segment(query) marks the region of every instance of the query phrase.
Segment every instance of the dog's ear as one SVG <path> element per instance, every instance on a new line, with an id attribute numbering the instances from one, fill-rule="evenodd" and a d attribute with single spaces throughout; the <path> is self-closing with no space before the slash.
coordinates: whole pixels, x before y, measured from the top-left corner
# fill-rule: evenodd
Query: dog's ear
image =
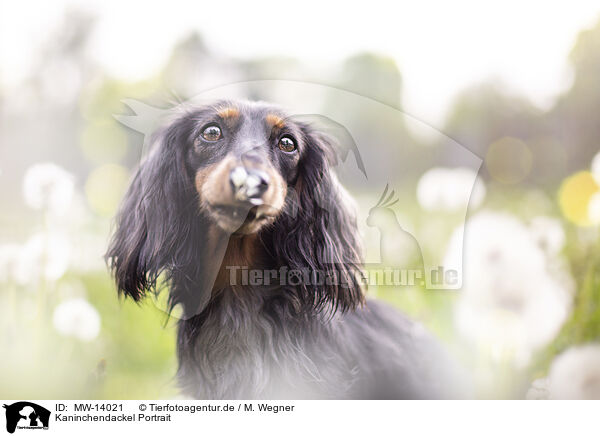
<path id="1" fill-rule="evenodd" d="M 119 292 L 131 297 L 137 301 L 143 297 L 147 291 L 155 290 L 158 276 L 165 271 L 169 277 L 178 259 L 191 219 L 189 211 L 195 203 L 193 186 L 186 167 L 185 152 L 182 142 L 186 139 L 178 137 L 178 126 L 174 125 L 161 131 L 154 137 L 152 151 L 139 167 L 127 191 L 116 218 L 116 228 L 111 240 L 106 256 L 116 281 Z"/>
<path id="2" fill-rule="evenodd" d="M 297 210 L 295 215 L 283 215 L 277 224 L 282 227 L 275 234 L 274 248 L 279 259 L 291 269 L 308 268 L 314 277 L 325 277 L 324 283 L 312 283 L 304 285 L 307 297 L 318 307 L 326 307 L 325 303 L 331 303 L 335 308 L 343 311 L 354 308 L 363 302 L 363 294 L 359 279 L 362 266 L 361 249 L 352 201 L 338 181 L 331 168 L 339 162 L 335 139 L 314 131 L 307 125 L 303 125 L 304 141 L 308 144 L 300 161 L 297 182 L 293 188 Z"/>

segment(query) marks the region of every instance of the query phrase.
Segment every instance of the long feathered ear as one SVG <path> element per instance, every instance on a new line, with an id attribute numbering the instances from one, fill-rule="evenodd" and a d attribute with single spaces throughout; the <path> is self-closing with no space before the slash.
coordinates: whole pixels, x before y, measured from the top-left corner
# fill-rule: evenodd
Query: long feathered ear
<path id="1" fill-rule="evenodd" d="M 155 135 L 154 148 L 146 160 L 140 165 L 126 194 L 116 218 L 116 228 L 111 240 L 106 257 L 115 278 L 119 292 L 131 297 L 137 301 L 143 297 L 146 292 L 155 290 L 158 276 L 164 271 L 170 280 L 173 272 L 185 256 L 185 238 L 189 235 L 190 223 L 196 202 L 193 196 L 195 192 L 186 167 L 183 149 L 176 124 Z"/>
<path id="2" fill-rule="evenodd" d="M 337 180 L 331 168 L 339 162 L 333 139 L 312 131 L 310 127 L 303 125 L 304 141 L 308 144 L 300 162 L 297 181 L 294 187 L 294 196 L 297 203 L 297 214 L 293 215 L 282 215 L 276 224 L 280 227 L 275 233 L 274 248 L 278 259 L 291 269 L 308 268 L 314 277 L 325 277 L 324 283 L 311 282 L 304 285 L 304 299 L 318 307 L 328 307 L 330 302 L 334 309 L 343 311 L 354 308 L 363 302 L 364 298 L 358 275 L 362 266 L 361 244 L 359 240 L 355 213 L 352 207 L 351 199 Z"/>

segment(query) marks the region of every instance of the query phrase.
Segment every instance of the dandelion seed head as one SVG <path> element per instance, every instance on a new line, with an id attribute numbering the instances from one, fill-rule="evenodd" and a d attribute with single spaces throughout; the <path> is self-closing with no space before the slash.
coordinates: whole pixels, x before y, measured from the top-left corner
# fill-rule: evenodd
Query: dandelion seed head
<path id="1" fill-rule="evenodd" d="M 570 348 L 555 358 L 550 368 L 549 377 L 550 382 L 549 387 L 551 399 L 600 399 L 600 344 L 589 344 Z"/>
<path id="2" fill-rule="evenodd" d="M 531 219 L 529 227 L 534 239 L 538 245 L 543 250 L 549 254 L 554 255 L 558 254 L 564 247 L 566 239 L 565 233 L 560 221 L 561 220 L 545 216 L 539 216 Z"/>
<path id="3" fill-rule="evenodd" d="M 74 337 L 84 342 L 88 342 L 94 339 L 99 335 L 101 324 L 101 319 L 97 310 L 89 302 L 82 298 L 75 298 L 63 302 L 56 307 L 53 314 L 53 325 L 57 332 L 65 336 Z"/>
<path id="4" fill-rule="evenodd" d="M 35 233 L 29 239 L 21 248 L 18 255 L 18 259 L 14 266 L 14 276 L 17 283 L 24 285 L 31 284 L 41 278 L 50 281 L 55 281 L 59 279 L 64 275 L 68 268 L 70 263 L 70 245 L 67 239 L 59 233 Z"/>
<path id="5" fill-rule="evenodd" d="M 31 166 L 25 173 L 23 184 L 23 193 L 26 204 L 32 208 L 38 210 L 42 209 L 59 216 L 64 214 L 68 209 L 72 199 L 74 191 L 74 179 L 72 175 L 62 168 L 52 163 L 39 163 Z"/>
<path id="6" fill-rule="evenodd" d="M 545 254 L 528 228 L 515 217 L 509 214 L 485 211 L 477 214 L 466 223 L 465 230 L 458 229 L 451 239 L 444 261 L 445 268 L 457 270 L 462 273 L 463 284 L 456 307 L 456 321 L 459 332 L 466 338 L 487 347 L 492 358 L 506 360 L 508 355 L 517 365 L 522 366 L 528 362 L 533 352 L 548 343 L 556 334 L 568 315 L 571 305 L 571 295 L 560 280 L 549 273 Z"/>
<path id="7" fill-rule="evenodd" d="M 421 207 L 426 210 L 436 210 L 455 211 L 465 207 L 469 204 L 474 207 L 478 207 L 484 199 L 486 190 L 483 181 L 478 177 L 476 172 L 467 168 L 449 168 L 437 167 L 429 170 L 423 174 L 418 183 L 417 190 L 417 199 Z"/>

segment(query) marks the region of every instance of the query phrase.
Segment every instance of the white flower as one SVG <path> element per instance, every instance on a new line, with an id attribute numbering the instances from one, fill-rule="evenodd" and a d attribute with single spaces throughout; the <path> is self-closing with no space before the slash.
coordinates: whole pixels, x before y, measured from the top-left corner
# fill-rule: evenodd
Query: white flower
<path id="1" fill-rule="evenodd" d="M 24 177 L 23 190 L 25 201 L 29 206 L 35 209 L 44 209 L 51 213 L 59 216 L 65 213 L 71 202 L 74 190 L 74 179 L 72 175 L 60 167 L 52 163 L 40 163 L 32 166 L 27 170 Z"/>
<path id="2" fill-rule="evenodd" d="M 534 380 L 526 395 L 526 400 L 545 400 L 549 399 L 549 386 L 550 382 L 549 382 L 548 378 L 542 378 Z"/>
<path id="3" fill-rule="evenodd" d="M 490 212 L 481 212 L 470 219 L 465 226 L 465 233 L 462 228 L 454 232 L 444 260 L 444 268 L 457 270 L 462 276 L 462 286 L 456 308 L 456 320 L 458 329 L 463 336 L 488 349 L 492 358 L 513 360 L 517 365 L 525 365 L 533 352 L 548 343 L 556 334 L 568 315 L 571 304 L 571 294 L 562 282 L 548 273 L 545 254 L 536 242 L 528 228 L 512 215 Z"/>
<path id="4" fill-rule="evenodd" d="M 417 190 L 417 199 L 422 208 L 428 210 L 438 210 L 455 211 L 465 207 L 469 204 L 473 207 L 478 207 L 482 202 L 485 196 L 486 190 L 485 185 L 473 170 L 461 167 L 457 168 L 449 168 L 437 167 L 429 170 L 423 174 L 418 183 Z"/>
<path id="5" fill-rule="evenodd" d="M 101 321 L 99 313 L 92 305 L 82 298 L 74 298 L 66 301 L 58 305 L 54 311 L 53 318 L 53 324 L 56 330 L 62 335 L 75 337 L 83 341 L 90 341 L 96 338 L 100 331 Z"/>
<path id="6" fill-rule="evenodd" d="M 556 357 L 551 366 L 549 375 L 550 385 L 550 399 L 600 399 L 600 344 L 590 344 L 571 348 Z"/>
<path id="7" fill-rule="evenodd" d="M 50 281 L 55 281 L 62 277 L 67 270 L 69 265 L 70 255 L 70 246 L 68 240 L 59 233 L 38 233 L 31 236 L 30 238 L 20 250 L 17 261 L 15 265 L 14 275 L 16 280 L 19 284 L 25 285 L 34 282 L 41 276 Z"/>
<path id="8" fill-rule="evenodd" d="M 557 255 L 564 247 L 566 238 L 564 230 L 559 220 L 557 219 L 545 216 L 539 216 L 531 219 L 529 227 L 535 241 L 545 252 L 551 255 Z"/>
<path id="9" fill-rule="evenodd" d="M 600 152 L 598 152 L 593 158 L 591 164 L 591 172 L 594 178 L 599 185 L 600 183 Z"/>
<path id="10" fill-rule="evenodd" d="M 590 198 L 588 202 L 588 208 L 587 212 L 590 222 L 594 224 L 600 224 L 600 193 L 596 192 Z M 600 182 L 600 173 L 597 177 L 598 184 Z"/>

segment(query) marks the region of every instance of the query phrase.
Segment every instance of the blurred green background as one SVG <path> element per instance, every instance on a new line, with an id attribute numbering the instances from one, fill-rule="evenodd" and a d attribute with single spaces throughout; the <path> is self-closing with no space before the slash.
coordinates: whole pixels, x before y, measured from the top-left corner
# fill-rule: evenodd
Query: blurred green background
<path id="1" fill-rule="evenodd" d="M 90 61 L 87 53 L 95 18 L 72 10 L 48 38 L 49 44 L 37 55 L 36 74 L 15 87 L 0 87 L 0 348 L 0 398 L 176 398 L 174 340 L 176 319 L 164 314 L 164 294 L 141 304 L 119 300 L 103 260 L 113 215 L 143 151 L 143 135 L 119 124 L 113 115 L 128 113 L 121 100 L 136 99 L 165 110 L 203 91 L 206 77 L 223 77 L 214 85 L 237 81 L 268 79 L 298 80 L 340 88 L 402 109 L 403 77 L 393 58 L 364 51 L 345 59 L 330 75 L 317 74 L 292 57 L 272 57 L 249 60 L 230 58 L 212 52 L 199 33 L 191 33 L 176 44 L 161 71 L 135 83 L 114 77 Z M 545 111 L 494 80 L 475 84 L 456 97 L 441 129 L 444 135 L 420 136 L 401 124 L 381 120 L 355 106 L 352 114 L 378 137 L 377 154 L 394 157 L 398 143 L 384 141 L 389 133 L 416 147 L 408 165 L 391 180 L 381 180 L 380 186 L 390 183 L 405 206 L 395 209 L 399 222 L 421 236 L 421 250 L 442 261 L 452 255 L 452 241 L 447 237 L 464 219 L 464 209 L 442 206 L 449 194 L 435 190 L 441 185 L 458 183 L 456 175 L 435 173 L 429 186 L 423 178 L 424 168 L 454 168 L 466 165 L 456 155 L 447 153 L 444 142 L 451 138 L 484 160 L 478 179 L 486 191 L 469 210 L 475 240 L 464 246 L 473 250 L 473 262 L 498 279 L 486 284 L 485 277 L 465 277 L 465 293 L 372 286 L 368 295 L 386 300 L 421 321 L 445 342 L 474 377 L 477 398 L 525 398 L 533 380 L 547 380 L 557 356 L 573 346 L 600 342 L 600 249 L 598 245 L 600 218 L 600 160 L 592 161 L 600 149 L 600 23 L 580 33 L 567 60 L 574 74 L 571 86 Z M 349 186 L 365 216 L 381 194 L 381 189 L 366 191 L 358 186 Z M 531 251 L 529 277 L 505 281 L 514 271 L 514 262 L 524 264 L 519 255 Z M 367 252 L 376 252 L 379 244 L 376 230 L 364 228 Z M 519 242 L 508 248 L 488 235 L 496 233 Z M 598 386 L 585 385 L 581 397 L 598 395 Z M 591 359 L 590 373 L 600 367 L 600 360 Z M 561 387 L 559 369 L 555 385 Z M 535 330 L 548 321 L 546 330 Z M 532 244 L 521 246 L 525 237 Z"/>

